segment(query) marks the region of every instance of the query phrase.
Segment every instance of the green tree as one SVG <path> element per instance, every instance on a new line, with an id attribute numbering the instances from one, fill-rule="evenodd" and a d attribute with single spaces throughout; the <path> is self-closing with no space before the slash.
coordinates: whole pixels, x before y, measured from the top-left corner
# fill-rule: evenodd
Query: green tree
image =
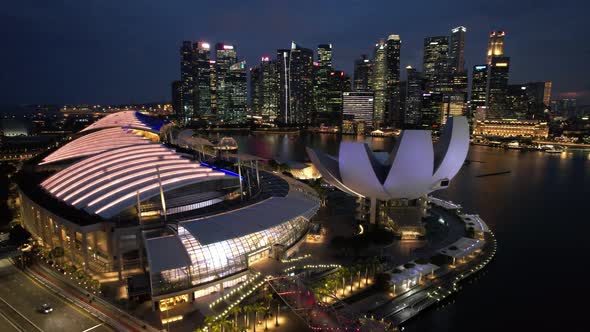
<path id="1" fill-rule="evenodd" d="M 243 306 L 243 310 L 245 314 L 245 321 L 246 329 L 250 328 L 249 327 L 250 317 L 250 315 L 254 310 L 252 305 L 251 305 L 248 304 Z"/>
<path id="2" fill-rule="evenodd" d="M 263 303 L 259 302 L 256 302 L 253 307 L 255 314 L 254 330 L 252 331 L 256 332 L 256 326 L 258 322 L 259 313 L 264 313 L 266 309 L 266 308 Z"/>
<path id="3" fill-rule="evenodd" d="M 206 316 L 204 320 L 204 324 L 207 328 L 208 330 L 212 330 L 214 326 L 217 326 L 216 322 L 216 318 L 213 316 Z"/>
<path id="4" fill-rule="evenodd" d="M 237 329 L 238 325 L 238 315 L 242 312 L 242 308 L 238 306 L 234 306 L 229 312 L 230 315 L 233 315 L 234 319 L 234 321 L 236 329 Z"/>

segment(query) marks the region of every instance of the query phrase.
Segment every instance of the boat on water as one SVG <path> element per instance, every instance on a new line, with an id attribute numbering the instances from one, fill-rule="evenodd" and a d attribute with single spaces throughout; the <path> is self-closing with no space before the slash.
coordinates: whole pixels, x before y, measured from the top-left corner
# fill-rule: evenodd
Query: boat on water
<path id="1" fill-rule="evenodd" d="M 557 146 L 547 145 L 548 149 L 545 150 L 546 153 L 557 154 L 558 154 L 562 153 L 566 151 L 566 148 L 561 146 Z"/>

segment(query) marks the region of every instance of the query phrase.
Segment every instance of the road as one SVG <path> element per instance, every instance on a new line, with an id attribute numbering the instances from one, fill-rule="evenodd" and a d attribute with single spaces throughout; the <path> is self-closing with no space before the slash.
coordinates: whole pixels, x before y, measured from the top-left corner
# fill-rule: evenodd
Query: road
<path id="1" fill-rule="evenodd" d="M 0 326 L 2 331 L 50 332 L 54 331 L 61 332 L 91 332 L 105 332 L 113 330 L 106 326 L 83 310 L 58 296 L 36 282 L 12 265 L 6 258 L 0 261 Z M 49 314 L 41 314 L 37 310 L 42 303 L 48 303 L 54 308 L 54 312 Z"/>

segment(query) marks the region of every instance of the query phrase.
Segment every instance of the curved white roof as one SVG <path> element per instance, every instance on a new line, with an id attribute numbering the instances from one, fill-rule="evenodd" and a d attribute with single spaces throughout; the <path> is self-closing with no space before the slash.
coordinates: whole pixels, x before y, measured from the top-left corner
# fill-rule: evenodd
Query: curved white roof
<path id="1" fill-rule="evenodd" d="M 467 155 L 469 144 L 469 126 L 465 117 L 456 117 L 448 119 L 443 133 L 437 144 L 433 147 L 430 131 L 416 130 L 406 130 L 402 132 L 388 158 L 381 158 L 371 151 L 365 143 L 343 142 L 340 146 L 338 158 L 332 157 L 311 149 L 307 148 L 307 152 L 311 160 L 327 182 L 347 193 L 357 196 L 375 198 L 382 200 L 397 199 L 414 199 L 447 186 L 446 182 L 453 178 L 462 166 Z"/>
<path id="2" fill-rule="evenodd" d="M 75 139 L 61 147 L 43 159 L 38 165 L 87 156 L 91 156 L 109 150 L 130 145 L 149 144 L 149 140 L 135 134 L 132 130 L 116 127 L 96 131 L 79 138 Z"/>
<path id="3" fill-rule="evenodd" d="M 155 120 L 136 111 L 122 111 L 116 113 L 110 114 L 100 119 L 82 130 L 81 132 L 102 128 L 119 127 L 139 129 L 154 132 L 158 132 L 162 124 Z"/>
<path id="4" fill-rule="evenodd" d="M 76 163 L 55 174 L 40 184 L 41 186 L 53 196 L 75 207 L 106 218 L 111 217 L 136 204 L 138 191 L 141 201 L 159 194 L 159 181 L 165 191 L 195 183 L 224 178 L 225 173 L 217 171 L 202 166 L 182 157 L 174 151 L 159 144 L 138 144 L 104 152 Z"/>

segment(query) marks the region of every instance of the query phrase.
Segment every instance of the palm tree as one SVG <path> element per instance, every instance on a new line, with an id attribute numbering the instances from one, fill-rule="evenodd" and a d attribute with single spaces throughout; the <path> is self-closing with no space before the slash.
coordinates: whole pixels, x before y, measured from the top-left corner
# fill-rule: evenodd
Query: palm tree
<path id="1" fill-rule="evenodd" d="M 270 293 L 266 293 L 264 296 L 264 300 L 268 301 L 267 302 L 267 308 L 270 308 L 270 305 L 273 298 L 273 295 Z"/>
<path id="2" fill-rule="evenodd" d="M 230 330 L 231 330 L 233 324 L 232 323 L 230 320 L 229 321 L 225 315 L 224 317 L 220 318 L 216 323 L 220 328 L 221 332 L 224 332 L 226 327 Z"/>
<path id="3" fill-rule="evenodd" d="M 248 304 L 243 306 L 243 310 L 245 313 L 245 321 L 246 329 L 250 328 L 249 327 L 249 319 L 250 315 L 254 310 L 252 305 L 248 305 Z"/>
<path id="4" fill-rule="evenodd" d="M 256 332 L 256 326 L 258 322 L 258 314 L 263 312 L 267 309 L 266 308 L 263 304 L 263 303 L 258 302 L 254 304 L 253 308 L 255 313 L 254 332 Z"/>
<path id="5" fill-rule="evenodd" d="M 269 319 L 271 315 L 270 309 L 271 308 L 267 307 L 264 313 L 265 327 L 265 331 L 268 331 L 268 319 Z"/>
<path id="6" fill-rule="evenodd" d="M 206 318 L 205 316 L 204 325 L 208 328 L 206 329 L 211 330 L 214 325 L 215 327 L 216 323 L 216 318 L 213 316 L 207 316 Z"/>
<path id="7" fill-rule="evenodd" d="M 238 315 L 242 312 L 242 308 L 238 306 L 234 306 L 231 310 L 230 308 L 229 314 L 234 316 L 234 321 L 236 329 L 237 329 L 238 325 Z"/>

